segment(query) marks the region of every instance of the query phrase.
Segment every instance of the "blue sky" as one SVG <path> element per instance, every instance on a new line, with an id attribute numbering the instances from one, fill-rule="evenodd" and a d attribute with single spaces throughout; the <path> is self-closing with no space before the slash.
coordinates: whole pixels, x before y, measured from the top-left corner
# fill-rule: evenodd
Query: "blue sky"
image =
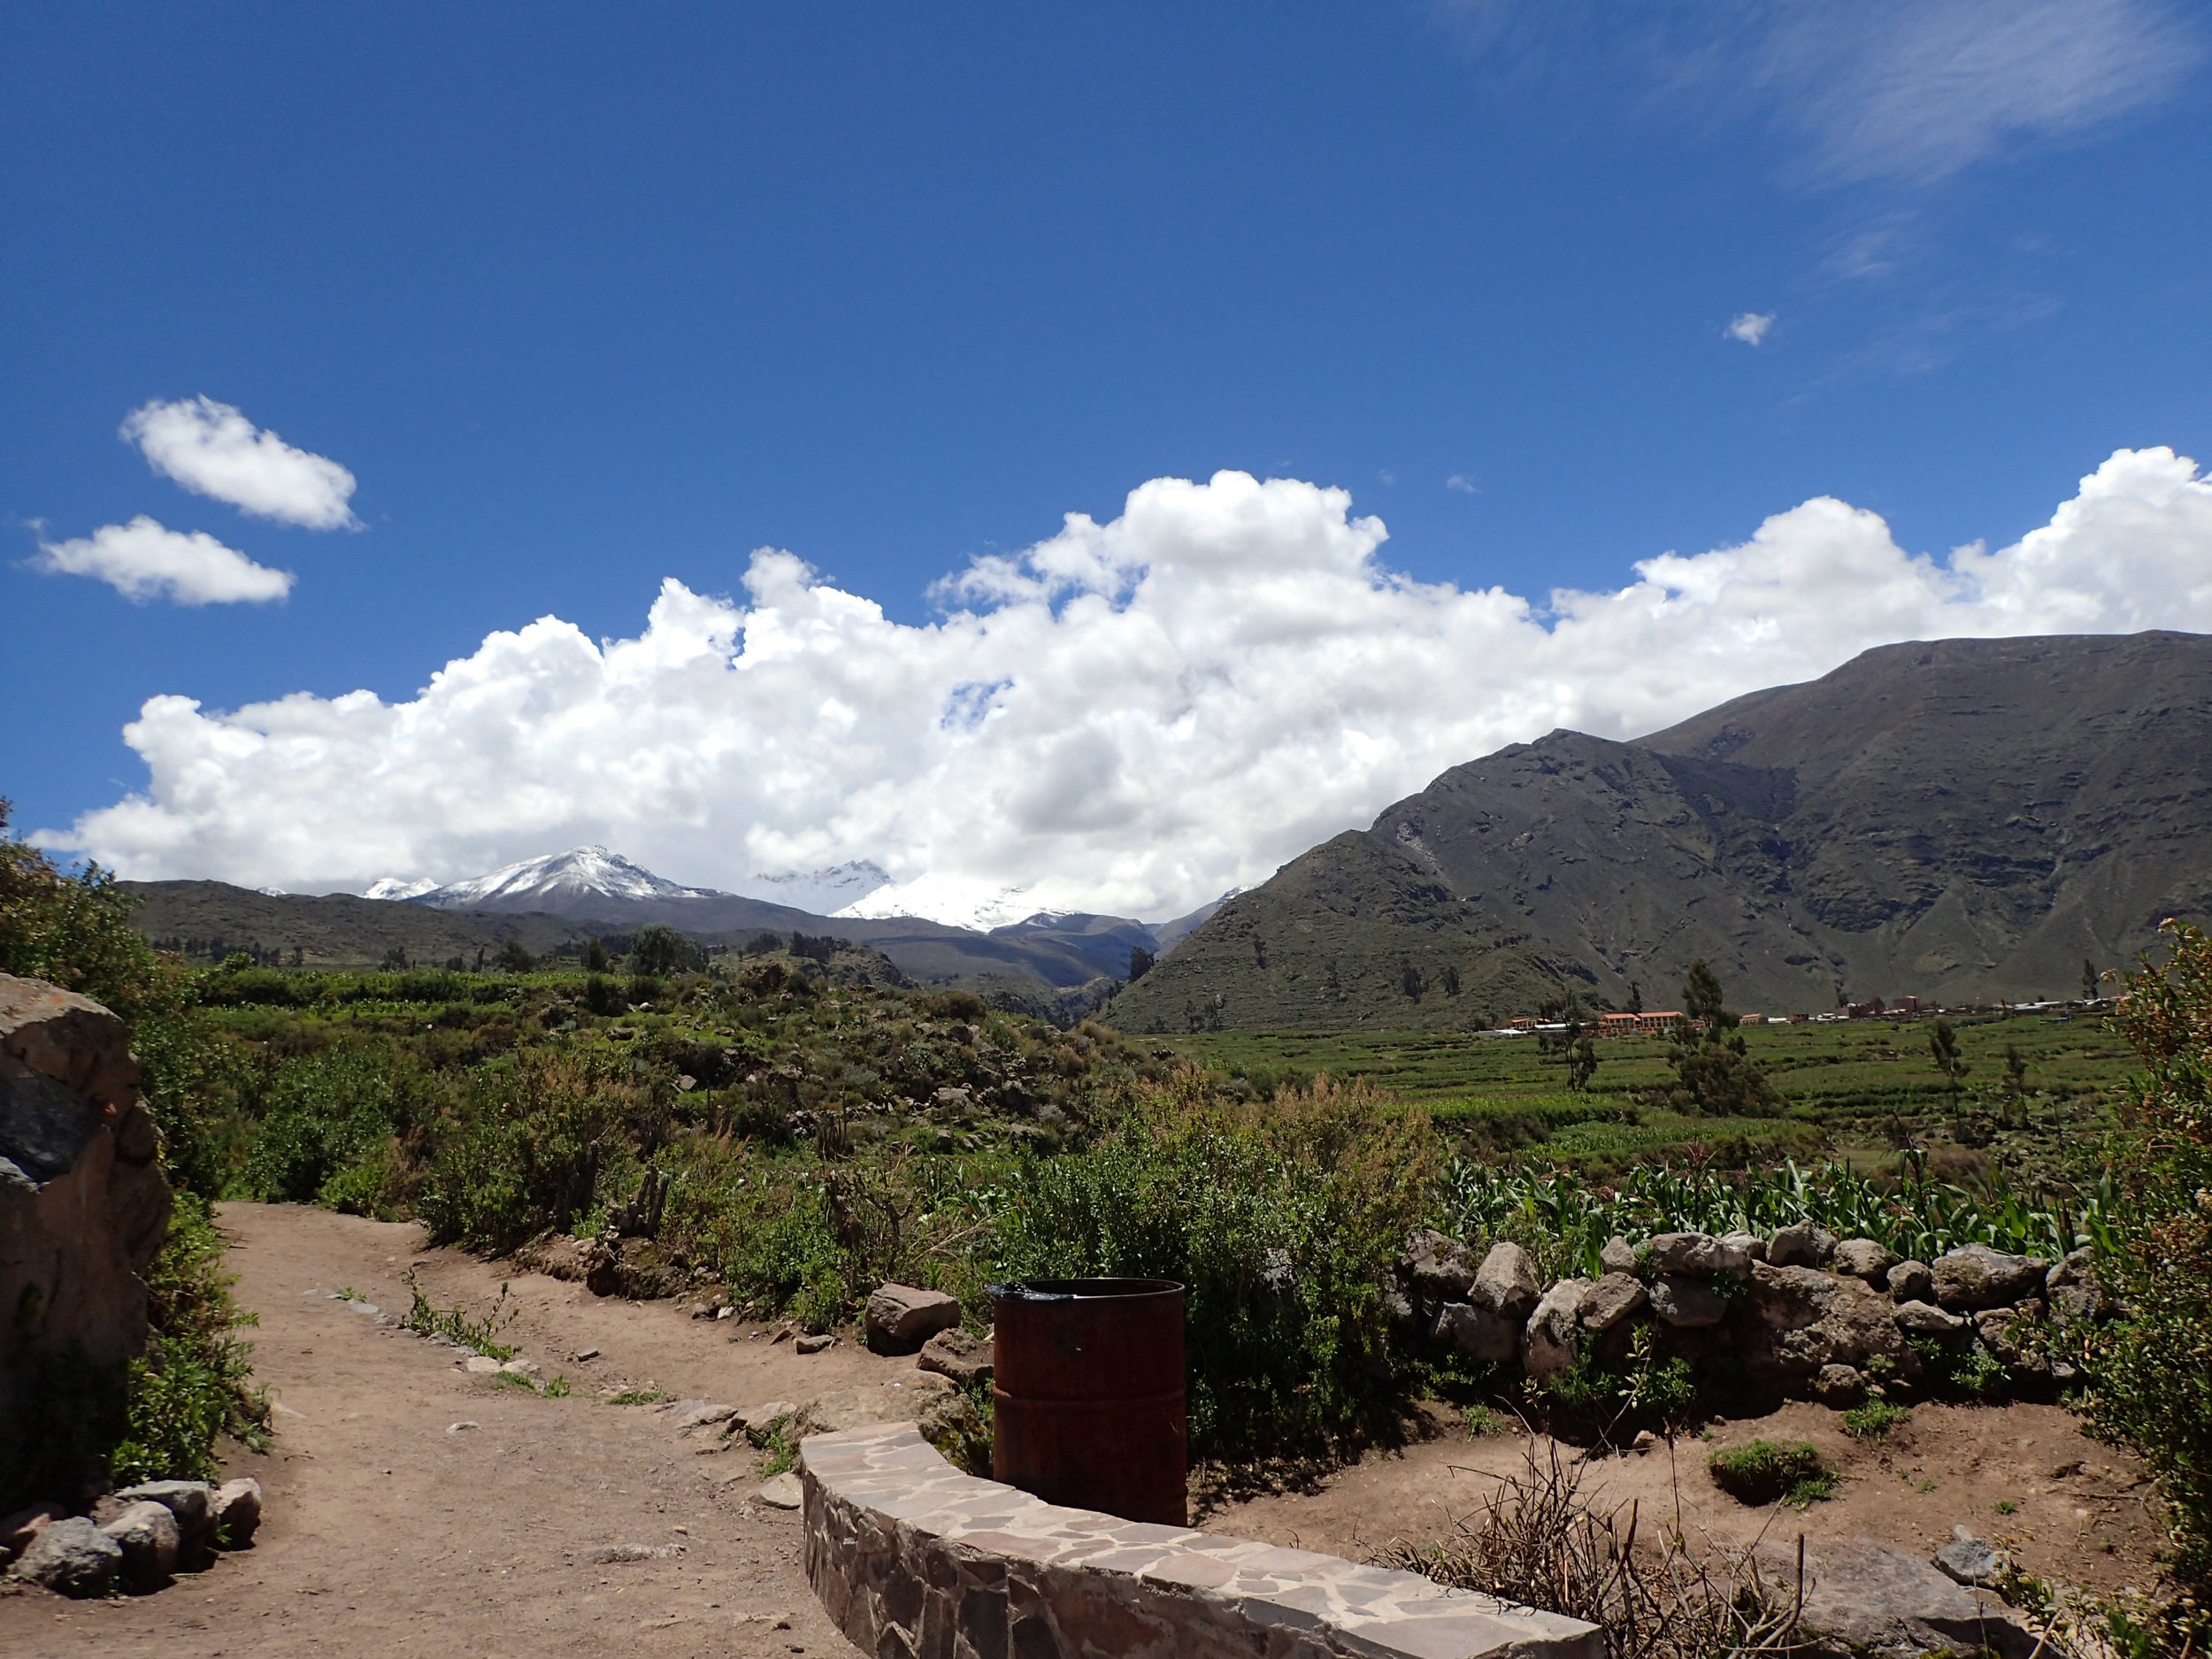
<path id="1" fill-rule="evenodd" d="M 0 248 L 0 508 L 8 521 L 0 780 L 21 827 L 67 827 L 150 787 L 157 811 L 134 832 L 73 834 L 128 871 L 353 883 L 400 866 L 435 875 L 591 833 L 731 883 L 751 864 L 874 856 L 904 879 L 941 867 L 962 833 L 913 846 L 852 803 L 902 767 L 894 733 L 830 785 L 775 807 L 698 792 L 634 822 L 573 779 L 540 808 L 441 819 L 437 787 L 379 796 L 385 828 L 330 856 L 255 839 L 252 779 L 212 804 L 185 804 L 121 735 L 150 696 L 184 695 L 212 712 L 365 689 L 396 707 L 494 633 L 557 615 L 589 641 L 638 637 L 665 578 L 745 614 L 752 550 L 779 547 L 910 627 L 944 614 L 938 579 L 1053 537 L 1069 511 L 1109 524 L 1146 480 L 1235 471 L 1340 488 L 1389 528 L 1367 576 L 1526 595 L 1623 588 L 1636 560 L 1724 548 L 1819 495 L 1881 514 L 1903 555 L 2017 542 L 2119 449 L 2210 453 L 2212 218 L 2200 205 L 2212 143 L 2203 13 L 2143 0 L 1877 0 L 1847 10 L 1732 0 L 1712 4 L 772 8 L 745 6 L 16 7 L 0 23 L 6 237 Z M 134 409 L 204 396 L 352 473 L 357 529 L 303 529 L 179 488 L 117 432 Z M 40 549 L 144 514 L 297 576 L 282 600 L 183 605 L 41 568 Z M 1459 742 L 1534 733 L 1460 719 L 1311 811 L 1254 807 L 1244 855 L 1209 854 L 1092 895 L 1163 906 L 1418 784 Z M 972 880 L 1064 882 L 1121 840 L 1176 827 L 1058 803 Z M 450 754 L 449 795 L 529 793 L 493 748 Z M 1212 788 L 1302 775 L 1248 742 L 1191 774 Z M 294 761 L 342 805 L 362 775 L 329 744 Z M 1648 703 L 1655 719 L 1741 687 L 1720 672 Z M 1578 691 L 1591 726 L 1634 726 L 1644 703 Z M 2196 612 L 2169 593 L 2111 615 L 2189 626 Z M 1129 784 L 1133 751 L 1088 773 L 1093 805 Z M 1008 764 L 1033 771 L 1048 706 Z M 1755 345 L 1727 332 L 1744 315 L 1772 318 Z M 1393 716 L 1375 710 L 1361 733 L 1389 749 Z"/>

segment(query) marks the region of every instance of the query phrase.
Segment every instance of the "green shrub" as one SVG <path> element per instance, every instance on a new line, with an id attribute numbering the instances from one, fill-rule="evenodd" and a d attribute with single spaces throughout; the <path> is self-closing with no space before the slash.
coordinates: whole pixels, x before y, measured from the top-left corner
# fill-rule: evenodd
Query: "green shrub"
<path id="1" fill-rule="evenodd" d="M 2131 974 L 2116 1022 L 2141 1059 L 2144 1071 L 2130 1083 L 2125 1125 L 2108 1154 L 2127 1199 L 2109 1248 L 2100 1254 L 2096 1269 L 2125 1315 L 2102 1326 L 2078 1327 L 2078 1362 L 2092 1383 L 2082 1402 L 2092 1432 L 2138 1449 L 2156 1477 L 2173 1535 L 2172 1574 L 2202 1603 L 2212 1601 L 2212 940 L 2194 927 L 2170 921 L 2170 959 Z M 2200 1639 L 2212 1631 L 2197 1625 L 2185 1634 Z"/>
<path id="2" fill-rule="evenodd" d="M 1717 1486 L 1745 1503 L 1758 1505 L 1781 1502 L 1800 1509 L 1833 1496 L 1838 1478 L 1827 1469 L 1816 1448 L 1806 1441 L 1784 1446 L 1761 1438 L 1739 1446 L 1717 1448 L 1709 1457 L 1709 1469 Z"/>
<path id="3" fill-rule="evenodd" d="M 1267 1107 L 1221 1103 L 1194 1073 L 1171 1086 L 1144 1090 L 1125 1121 L 1087 1149 L 1025 1164 L 1001 1217 L 999 1269 L 1005 1277 L 1140 1276 L 1171 1279 L 1187 1286 L 1188 1406 L 1192 1448 L 1198 1455 L 1235 1455 L 1317 1447 L 1340 1440 L 1393 1389 L 1400 1367 L 1377 1287 L 1424 1209 L 1433 1167 L 1433 1141 L 1425 1115 L 1396 1111 L 1370 1090 L 1320 1084 L 1304 1094 L 1279 1094 Z"/>

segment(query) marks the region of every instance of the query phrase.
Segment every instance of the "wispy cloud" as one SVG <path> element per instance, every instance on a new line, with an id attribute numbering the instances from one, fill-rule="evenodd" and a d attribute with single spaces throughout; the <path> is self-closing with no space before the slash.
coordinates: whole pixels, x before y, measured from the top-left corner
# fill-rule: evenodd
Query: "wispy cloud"
<path id="1" fill-rule="evenodd" d="M 134 601 L 165 598 L 183 605 L 271 602 L 287 597 L 296 579 L 291 572 L 265 567 L 206 534 L 174 532 L 142 514 L 122 525 L 103 526 L 88 537 L 42 543 L 36 567 L 50 572 L 85 576 L 104 582 Z"/>
<path id="2" fill-rule="evenodd" d="M 1742 312 L 1735 316 L 1726 326 L 1724 333 L 1730 338 L 1755 347 L 1758 346 L 1770 330 L 1775 321 L 1775 313 Z"/>
<path id="3" fill-rule="evenodd" d="M 1480 493 L 1479 487 L 1463 473 L 1455 473 L 1445 480 L 1445 488 L 1472 496 Z"/>
<path id="4" fill-rule="evenodd" d="M 202 396 L 172 403 L 151 402 L 130 413 L 119 434 L 140 449 L 151 466 L 189 490 L 229 503 L 250 514 L 316 530 L 360 526 L 349 504 L 357 482 L 352 473 L 336 461 L 288 446 L 273 432 L 257 428 L 238 409 Z"/>
<path id="5" fill-rule="evenodd" d="M 1605 73 L 1641 75 L 1654 97 L 1699 111 L 1766 119 L 1801 135 L 1803 175 L 1814 182 L 1935 181 L 2015 145 L 2079 134 L 2167 98 L 2193 70 L 2205 54 L 2201 28 L 2170 0 L 1667 0 L 1632 8 L 1586 0 L 1440 0 L 1437 13 L 1472 51 L 1517 67 L 1588 78 L 1594 65 Z"/>

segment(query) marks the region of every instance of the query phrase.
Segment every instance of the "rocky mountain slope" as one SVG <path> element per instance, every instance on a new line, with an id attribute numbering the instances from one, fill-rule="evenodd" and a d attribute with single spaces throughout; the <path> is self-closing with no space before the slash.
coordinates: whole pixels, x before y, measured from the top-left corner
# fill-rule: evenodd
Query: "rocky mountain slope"
<path id="1" fill-rule="evenodd" d="M 1233 1026 L 1469 1024 L 1533 1009 L 1549 987 L 1614 1006 L 1671 1006 L 1691 959 L 1711 961 L 1740 1008 L 1815 1011 L 1880 995 L 1956 1001 L 2078 993 L 2085 958 L 2106 968 L 2131 960 L 2166 916 L 2212 913 L 2212 638 L 2153 633 L 1907 644 L 1873 649 L 1819 680 L 1754 694 L 1625 744 L 1563 731 L 1452 769 L 1360 831 L 1317 847 L 1223 909 L 1114 1005 L 1113 1018 L 1130 1030 L 1182 1030 L 1193 1018 Z"/>

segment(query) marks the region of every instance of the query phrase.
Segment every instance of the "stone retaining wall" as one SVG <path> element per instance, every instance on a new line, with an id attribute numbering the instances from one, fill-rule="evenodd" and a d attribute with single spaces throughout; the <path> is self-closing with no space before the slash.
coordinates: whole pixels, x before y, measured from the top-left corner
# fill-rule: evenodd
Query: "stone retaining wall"
<path id="1" fill-rule="evenodd" d="M 1602 1632 L 1582 1622 L 1443 1587 L 1416 1575 L 1358 1565 L 1336 1557 L 1054 1506 L 1010 1486 L 957 1473 L 905 1422 L 811 1436 L 801 1445 L 807 1578 L 832 1618 L 862 1651 L 880 1659 L 1317 1659 L 1325 1655 L 1417 1659 L 1602 1659 Z"/>

